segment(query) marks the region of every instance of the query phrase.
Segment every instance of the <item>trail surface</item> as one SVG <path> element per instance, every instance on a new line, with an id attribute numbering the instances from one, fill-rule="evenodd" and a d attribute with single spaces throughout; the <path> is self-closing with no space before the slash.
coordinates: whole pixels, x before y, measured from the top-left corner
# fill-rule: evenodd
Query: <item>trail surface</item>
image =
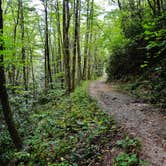
<path id="1" fill-rule="evenodd" d="M 113 115 L 116 121 L 128 134 L 136 137 L 141 140 L 142 147 L 142 151 L 141 153 L 142 159 L 149 160 L 150 162 L 150 166 L 166 166 L 166 120 L 164 116 L 160 115 L 158 111 L 150 105 L 140 102 L 133 97 L 123 93 L 117 91 L 114 85 L 108 84 L 101 80 L 97 80 L 92 82 L 89 87 L 89 92 L 91 97 L 96 98 L 106 112 Z"/>

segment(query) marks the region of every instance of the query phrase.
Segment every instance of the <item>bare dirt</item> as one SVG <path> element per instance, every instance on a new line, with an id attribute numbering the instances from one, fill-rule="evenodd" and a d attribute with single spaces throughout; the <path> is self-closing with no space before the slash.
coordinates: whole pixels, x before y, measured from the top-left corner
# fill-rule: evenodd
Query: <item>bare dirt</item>
<path id="1" fill-rule="evenodd" d="M 163 115 L 159 113 L 158 109 L 148 104 L 140 102 L 134 97 L 123 93 L 116 90 L 116 85 L 109 84 L 102 80 L 98 80 L 92 82 L 89 87 L 89 92 L 91 97 L 97 99 L 104 111 L 109 114 L 113 115 L 115 120 L 124 130 L 127 133 L 131 136 L 137 137 L 141 142 L 142 146 L 141 155 L 141 159 L 150 161 L 150 166 L 166 166 L 166 119 Z M 108 163 L 112 163 L 109 161 L 105 162 Z M 107 164 L 104 166 L 109 165 L 111 164 Z"/>

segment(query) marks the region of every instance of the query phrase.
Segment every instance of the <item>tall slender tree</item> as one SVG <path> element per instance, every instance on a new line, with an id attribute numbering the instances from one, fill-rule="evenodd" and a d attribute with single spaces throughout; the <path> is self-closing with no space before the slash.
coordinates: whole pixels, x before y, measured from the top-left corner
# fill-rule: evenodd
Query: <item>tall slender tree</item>
<path id="1" fill-rule="evenodd" d="M 62 54 L 62 44 L 63 46 L 62 35 L 61 27 L 60 12 L 59 2 L 60 1 L 56 0 L 56 8 L 55 6 L 56 12 L 56 18 L 57 34 L 58 49 L 57 53 L 58 51 L 58 55 L 59 59 L 58 57 L 59 72 L 62 72 L 60 73 L 64 72 L 64 66 Z M 64 77 L 62 74 L 61 79 L 61 86 L 63 89 L 64 84 L 63 86 L 64 82 L 64 78 L 62 77 Z"/>
<path id="2" fill-rule="evenodd" d="M 5 75 L 4 62 L 3 49 L 4 51 L 3 38 L 3 15 L 2 4 L 2 0 L 0 0 L 0 52 L 1 50 L 0 57 L 0 98 L 2 106 L 4 116 L 6 123 L 8 127 L 8 130 L 13 141 L 15 145 L 18 150 L 22 148 L 22 142 L 17 130 L 15 126 L 14 121 L 12 115 L 11 109 L 9 103 L 7 91 L 6 86 L 6 80 Z"/>
<path id="3" fill-rule="evenodd" d="M 65 73 L 66 89 L 66 95 L 69 95 L 71 91 L 71 84 L 70 67 L 70 49 L 69 44 L 70 46 L 69 39 L 69 34 L 70 18 L 70 13 L 69 4 L 69 0 L 63 0 L 63 47 L 64 59 L 65 69 Z"/>
<path id="4" fill-rule="evenodd" d="M 52 85 L 52 75 L 51 70 L 50 59 L 49 44 L 49 37 L 48 22 L 48 0 L 45 0 L 44 6 L 45 16 L 45 86 L 47 90 L 48 86 L 48 85 L 52 88 L 53 88 Z"/>
<path id="5" fill-rule="evenodd" d="M 87 5 L 86 18 L 86 27 L 85 40 L 84 45 L 85 43 L 84 50 L 84 59 L 83 74 L 83 79 L 86 80 L 87 78 L 87 62 L 88 58 L 87 60 L 88 56 L 88 52 L 89 42 L 89 37 L 90 23 L 90 17 L 89 13 L 90 9 L 90 0 L 86 0 Z"/>
<path id="6" fill-rule="evenodd" d="M 94 0 L 92 0 L 91 3 L 90 15 L 90 19 L 89 22 L 90 20 L 90 25 L 88 26 L 90 26 L 89 30 L 90 28 L 89 32 L 90 30 L 89 35 L 89 42 L 88 57 L 88 68 L 87 77 L 89 81 L 91 78 L 91 73 L 92 63 L 91 65 L 92 59 L 92 44 L 93 40 L 92 42 L 93 38 L 93 26 L 94 12 Z"/>
<path id="7" fill-rule="evenodd" d="M 16 48 L 17 31 L 19 25 L 20 13 L 20 8 L 19 1 L 21 0 L 17 0 L 17 8 L 16 17 L 14 14 L 14 9 L 12 5 L 11 7 L 12 15 L 14 23 L 13 38 L 13 50 L 17 49 Z M 13 62 L 11 69 L 11 78 L 10 82 L 11 82 L 14 87 L 16 83 L 16 78 L 17 72 L 18 72 L 14 63 Z M 16 57 L 16 51 L 13 52 L 13 57 Z"/>
<path id="8" fill-rule="evenodd" d="M 72 81 L 71 88 L 73 92 L 75 88 L 75 82 L 76 68 L 76 60 L 77 48 L 77 44 L 78 30 L 78 4 L 76 0 L 74 0 L 74 25 L 75 23 L 74 28 L 74 39 L 73 54 L 72 69 Z"/>
<path id="9" fill-rule="evenodd" d="M 21 0 L 19 0 L 19 4 L 18 4 L 20 7 L 19 6 L 20 10 L 20 16 L 21 14 L 20 18 L 21 34 L 22 47 L 21 50 L 22 57 L 23 69 L 23 77 L 24 87 L 25 91 L 28 91 L 28 80 L 27 75 L 28 71 L 27 73 L 26 57 L 25 42 L 25 32 L 24 17 L 24 12 L 23 1 Z"/>
<path id="10" fill-rule="evenodd" d="M 77 6 L 76 7 L 78 11 L 78 15 L 77 20 L 78 18 L 77 23 L 77 54 L 78 54 L 77 58 L 77 62 L 78 66 L 77 68 L 78 72 L 77 70 L 78 84 L 79 84 L 82 79 L 82 72 L 81 59 L 81 55 L 80 40 L 80 19 L 81 5 L 81 0 L 77 0 Z"/>

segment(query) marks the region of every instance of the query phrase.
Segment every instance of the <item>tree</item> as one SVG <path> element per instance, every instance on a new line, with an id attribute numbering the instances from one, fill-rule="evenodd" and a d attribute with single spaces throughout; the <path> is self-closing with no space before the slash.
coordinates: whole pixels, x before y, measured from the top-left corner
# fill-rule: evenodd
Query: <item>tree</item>
<path id="1" fill-rule="evenodd" d="M 75 21 L 74 30 L 74 39 L 73 50 L 73 54 L 72 69 L 72 81 L 71 88 L 73 92 L 75 88 L 75 82 L 76 66 L 76 60 L 77 48 L 77 44 L 78 38 L 77 40 L 78 36 L 78 9 L 79 1 L 74 0 L 74 23 Z"/>
<path id="2" fill-rule="evenodd" d="M 22 46 L 21 50 L 22 58 L 23 70 L 22 68 L 23 72 L 23 79 L 24 89 L 27 93 L 28 89 L 28 68 L 26 62 L 27 58 L 26 56 L 25 41 L 25 30 L 24 15 L 24 11 L 23 2 L 22 0 L 18 0 L 18 4 L 20 9 L 20 18 L 21 34 L 21 38 Z M 27 95 L 25 95 L 26 100 L 25 101 L 27 106 L 28 102 Z"/>
<path id="3" fill-rule="evenodd" d="M 48 85 L 52 88 L 53 88 L 52 85 L 52 75 L 51 70 L 50 59 L 49 44 L 49 37 L 48 22 L 48 0 L 46 0 L 44 5 L 45 17 L 45 87 L 47 90 L 48 86 Z"/>
<path id="4" fill-rule="evenodd" d="M 94 11 L 94 0 L 92 0 L 91 4 L 90 15 L 90 23 L 89 27 L 90 25 L 89 32 L 90 30 L 89 38 L 89 42 L 88 57 L 88 66 L 87 77 L 89 81 L 91 78 L 91 69 L 92 65 L 91 67 L 92 63 L 91 65 L 92 59 L 92 46 L 93 32 L 93 25 Z"/>
<path id="5" fill-rule="evenodd" d="M 78 15 L 77 20 L 78 18 L 77 23 L 77 55 L 78 53 L 77 58 L 77 62 L 78 66 L 77 71 L 78 69 L 77 74 L 78 80 L 78 84 L 80 84 L 80 82 L 82 79 L 82 71 L 81 58 L 81 54 L 80 39 L 80 19 L 81 15 L 80 17 L 81 13 L 80 15 L 81 9 L 81 0 L 77 0 L 77 4 L 76 8 L 78 8 L 75 10 L 78 10 Z"/>
<path id="6" fill-rule="evenodd" d="M 86 30 L 85 37 L 85 41 L 84 45 L 85 43 L 84 50 L 84 59 L 83 74 L 83 79 L 86 80 L 87 78 L 87 65 L 88 51 L 89 41 L 89 37 L 90 23 L 90 17 L 89 13 L 90 7 L 90 0 L 86 0 L 87 5 L 86 16 Z"/>
<path id="7" fill-rule="evenodd" d="M 64 59 L 65 69 L 65 73 L 66 89 L 66 95 L 69 95 L 71 91 L 71 84 L 70 67 L 70 51 L 69 44 L 70 46 L 69 39 L 69 34 L 70 18 L 69 1 L 70 0 L 63 0 L 63 47 Z"/>
<path id="8" fill-rule="evenodd" d="M 1 50 L 0 59 L 0 98 L 2 106 L 4 116 L 6 123 L 8 127 L 8 130 L 13 141 L 15 145 L 18 150 L 22 148 L 22 142 L 17 130 L 15 126 L 11 111 L 11 109 L 9 103 L 7 91 L 6 86 L 6 80 L 5 75 L 4 62 L 3 49 L 4 51 L 3 38 L 3 14 L 2 5 L 2 1 L 0 0 L 0 52 Z"/>

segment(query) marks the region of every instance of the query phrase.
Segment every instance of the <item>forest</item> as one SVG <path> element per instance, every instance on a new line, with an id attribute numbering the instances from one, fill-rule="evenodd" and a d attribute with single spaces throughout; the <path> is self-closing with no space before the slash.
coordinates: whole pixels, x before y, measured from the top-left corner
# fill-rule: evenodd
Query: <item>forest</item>
<path id="1" fill-rule="evenodd" d="M 166 40 L 166 0 L 160 0 L 4 0 L 0 0 L 0 166 L 101 166 L 166 166 L 165 149 L 166 135 Z"/>

